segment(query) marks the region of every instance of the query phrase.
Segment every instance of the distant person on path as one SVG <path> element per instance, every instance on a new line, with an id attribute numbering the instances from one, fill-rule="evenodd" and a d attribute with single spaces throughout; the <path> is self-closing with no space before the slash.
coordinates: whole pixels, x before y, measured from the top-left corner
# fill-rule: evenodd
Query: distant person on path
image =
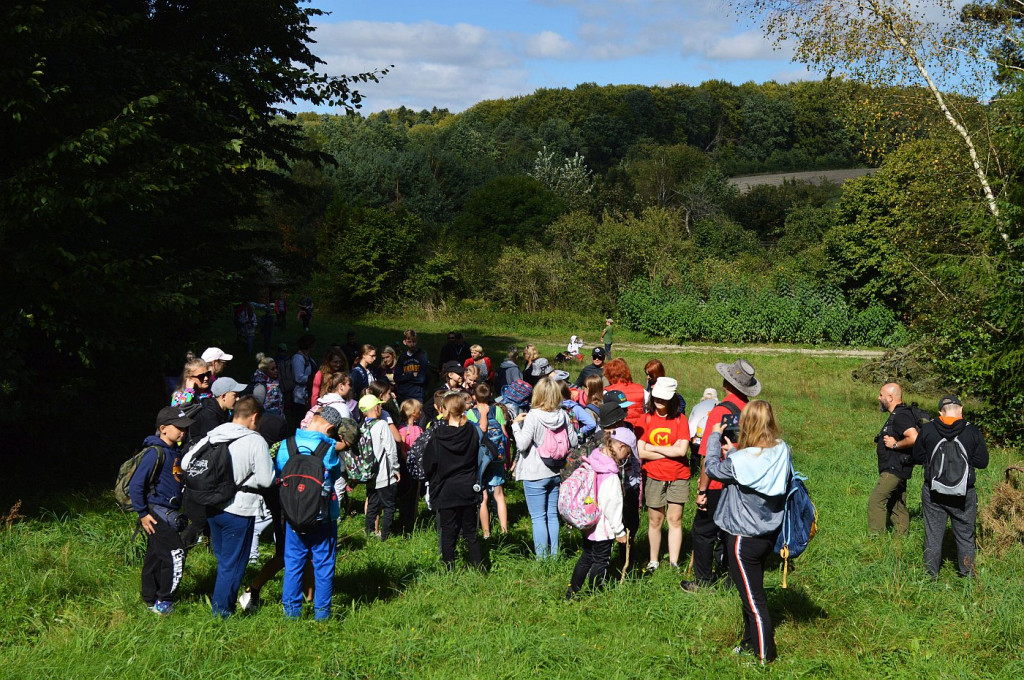
<path id="1" fill-rule="evenodd" d="M 303 327 L 304 333 L 309 333 L 313 312 L 313 300 L 308 296 L 303 296 L 299 302 L 299 307 L 298 318 Z"/>
<path id="2" fill-rule="evenodd" d="M 266 440 L 256 432 L 262 409 L 253 396 L 244 396 L 235 401 L 232 421 L 216 427 L 186 455 L 181 464 L 186 475 L 192 466 L 194 455 L 207 443 L 228 442 L 233 478 L 238 490 L 230 501 L 220 506 L 206 507 L 206 520 L 209 527 L 211 548 L 217 562 L 216 580 L 211 598 L 212 610 L 215 616 L 226 617 L 234 612 L 239 588 L 248 562 L 255 523 L 261 504 L 259 489 L 270 487 L 276 479 Z"/>
<path id="3" fill-rule="evenodd" d="M 879 395 L 879 409 L 890 414 L 875 440 L 879 478 L 868 499 L 868 530 L 873 533 L 884 533 L 890 520 L 897 533 L 905 535 L 909 532 L 909 515 L 906 503 L 907 481 L 911 478 L 913 470 L 912 452 L 918 433 L 915 417 L 910 407 L 903 403 L 901 386 L 896 383 L 888 383 L 882 386 Z"/>
<path id="4" fill-rule="evenodd" d="M 601 341 L 604 345 L 605 353 L 607 359 L 612 359 L 613 330 L 613 319 L 609 318 L 605 320 L 605 326 L 601 334 Z"/>
<path id="5" fill-rule="evenodd" d="M 259 329 L 263 338 L 263 349 L 264 353 L 270 353 L 273 333 L 276 323 L 276 315 L 273 300 L 268 300 L 262 311 L 263 311 L 259 321 Z"/>
<path id="6" fill-rule="evenodd" d="M 466 360 L 471 357 L 470 348 L 466 345 L 462 332 L 448 332 L 445 345 L 442 346 L 439 357 L 439 367 L 451 361 L 464 365 Z"/>
<path id="7" fill-rule="evenodd" d="M 707 454 L 720 455 L 722 449 L 708 448 L 709 438 L 705 436 L 698 451 L 703 460 L 697 489 L 696 510 L 691 531 L 693 562 L 693 580 L 683 580 L 680 585 L 685 592 L 695 592 L 725 575 L 728 561 L 725 552 L 724 535 L 714 519 L 722 493 L 722 485 L 720 481 L 710 478 L 703 469 L 707 464 Z M 737 431 L 739 419 L 749 400 L 759 395 L 763 385 L 756 379 L 754 367 L 742 358 L 731 364 L 717 363 L 715 369 L 723 377 L 724 399 L 709 412 L 704 432 L 725 421 L 730 427 L 726 432 L 731 440 Z"/>
<path id="8" fill-rule="evenodd" d="M 764 572 L 767 559 L 773 553 L 785 506 L 785 499 L 792 468 L 790 447 L 782 440 L 770 403 L 755 399 L 744 409 L 740 418 L 738 442 L 723 441 L 724 423 L 718 422 L 707 436 L 710 454 L 705 457 L 705 472 L 712 479 L 725 484 L 714 519 L 726 534 L 729 574 L 739 592 L 744 616 L 744 634 L 734 654 L 752 654 L 762 665 L 772 662 L 777 656 L 773 624 L 764 587 Z M 723 444 L 729 447 L 723 454 Z"/>
<path id="9" fill-rule="evenodd" d="M 285 295 L 282 291 L 278 295 L 275 301 L 274 306 L 277 317 L 276 322 L 277 327 L 282 331 L 286 330 L 287 324 L 287 304 Z"/>
<path id="10" fill-rule="evenodd" d="M 183 406 L 208 398 L 211 394 L 210 390 L 213 378 L 206 361 L 189 352 L 186 357 L 186 361 L 177 390 L 172 395 L 171 406 Z"/>
<path id="11" fill-rule="evenodd" d="M 602 376 L 606 356 L 604 348 L 596 347 L 591 352 L 592 363 L 581 370 L 574 383 L 574 387 L 584 387 L 586 379 L 593 375 Z"/>
<path id="12" fill-rule="evenodd" d="M 405 331 L 403 341 L 406 351 L 402 353 L 398 360 L 395 371 L 395 391 L 399 402 L 409 399 L 415 399 L 421 402 L 425 401 L 428 378 L 429 361 L 425 352 L 418 348 L 417 333 L 411 329 Z"/>
<path id="13" fill-rule="evenodd" d="M 178 407 L 164 407 L 158 414 L 156 420 L 157 432 L 144 440 L 143 446 L 148 447 L 129 483 L 129 493 L 134 511 L 138 514 L 140 526 L 147 539 L 147 548 L 142 568 L 141 585 L 141 596 L 147 607 L 156 614 L 165 615 L 172 613 L 174 593 L 181 581 L 186 551 L 179 534 L 186 527 L 187 519 L 180 511 L 183 487 L 180 444 L 193 421 L 185 416 Z"/>
<path id="14" fill-rule="evenodd" d="M 925 531 L 924 548 L 924 560 L 926 569 L 933 578 L 938 576 L 942 559 L 942 544 L 947 522 L 951 523 L 958 553 L 958 575 L 969 579 L 975 574 L 975 530 L 977 514 L 976 470 L 988 468 L 989 456 L 985 442 L 978 428 L 963 418 L 963 407 L 957 395 L 946 395 L 938 403 L 939 417 L 923 425 L 913 446 L 913 463 L 924 466 L 924 483 L 922 489 L 922 513 Z M 939 447 L 943 447 L 954 456 L 965 456 L 963 488 L 949 489 L 946 480 L 960 477 L 943 475 L 938 484 L 933 483 L 939 474 L 937 464 L 942 458 Z M 959 467 L 948 466 L 958 472 Z"/>
<path id="15" fill-rule="evenodd" d="M 245 348 L 247 358 L 252 357 L 253 353 L 253 346 L 258 320 L 252 302 L 242 302 L 236 310 L 236 332 L 237 338 L 241 346 Z"/>
<path id="16" fill-rule="evenodd" d="M 519 454 L 515 467 L 515 478 L 523 483 L 524 493 L 531 518 L 535 551 L 537 559 L 557 556 L 559 543 L 559 517 L 557 508 L 560 479 L 559 471 L 546 465 L 539 452 L 547 432 L 565 429 L 570 449 L 578 444 L 577 434 L 571 426 L 568 414 L 561 408 L 562 398 L 558 384 L 549 378 L 542 378 L 537 384 L 533 392 L 530 412 L 518 415 L 513 421 L 512 430 Z"/>
<path id="17" fill-rule="evenodd" d="M 516 362 L 519 355 L 519 349 L 514 345 L 510 345 L 507 351 L 505 360 L 499 366 L 494 378 L 494 384 L 493 393 L 497 395 L 501 394 L 504 387 L 515 382 L 522 379 L 523 375 Z"/>

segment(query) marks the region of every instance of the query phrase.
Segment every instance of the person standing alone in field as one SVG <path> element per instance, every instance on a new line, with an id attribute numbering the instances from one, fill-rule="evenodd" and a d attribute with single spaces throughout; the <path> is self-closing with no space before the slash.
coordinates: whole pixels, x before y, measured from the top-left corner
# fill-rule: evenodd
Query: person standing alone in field
<path id="1" fill-rule="evenodd" d="M 601 340 L 604 345 L 605 355 L 605 359 L 609 359 L 613 356 L 611 350 L 613 342 L 613 319 L 607 318 L 605 321 L 605 326 L 601 334 Z"/>
<path id="2" fill-rule="evenodd" d="M 881 388 L 879 395 L 879 407 L 882 412 L 888 412 L 889 416 L 875 440 L 879 478 L 869 497 L 868 506 L 868 518 L 869 532 L 882 534 L 890 521 L 898 534 L 906 535 L 909 531 L 909 515 L 906 503 L 907 481 L 911 478 L 913 469 L 912 450 L 918 435 L 915 419 L 912 409 L 903 402 L 901 386 L 896 383 L 888 383 Z"/>
<path id="3" fill-rule="evenodd" d="M 988 467 L 989 457 L 986 445 L 978 428 L 964 420 L 962 403 L 956 395 L 947 395 L 938 402 L 939 417 L 923 425 L 913 447 L 913 462 L 924 466 L 924 483 L 922 489 L 922 513 L 925 528 L 924 559 L 926 569 L 933 578 L 938 577 L 942 556 L 942 543 L 947 522 L 951 522 L 958 553 L 958 572 L 961 577 L 970 578 L 974 576 L 975 544 L 975 530 L 978 502 L 975 487 L 975 470 Z"/>

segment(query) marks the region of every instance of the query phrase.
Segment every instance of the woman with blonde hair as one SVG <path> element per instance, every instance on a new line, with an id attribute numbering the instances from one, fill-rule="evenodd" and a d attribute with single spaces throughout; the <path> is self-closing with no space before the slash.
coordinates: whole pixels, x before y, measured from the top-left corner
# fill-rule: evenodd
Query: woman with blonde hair
<path id="1" fill-rule="evenodd" d="M 535 387 L 541 376 L 534 376 L 532 370 L 534 361 L 540 357 L 539 352 L 535 344 L 526 344 L 523 351 L 524 367 L 522 373 L 523 379 L 531 385 Z"/>
<path id="2" fill-rule="evenodd" d="M 744 632 L 740 645 L 733 650 L 738 654 L 752 654 L 764 665 L 777 657 L 773 624 L 768 610 L 763 581 L 766 560 L 773 550 L 782 521 L 786 494 L 792 472 L 791 449 L 782 439 L 771 405 L 763 400 L 752 400 L 740 415 L 738 442 L 722 441 L 725 424 L 714 425 L 709 435 L 704 469 L 709 477 L 725 484 L 713 521 L 727 534 L 726 546 L 730 576 L 738 588 L 744 615 Z"/>
<path id="3" fill-rule="evenodd" d="M 181 406 L 196 402 L 210 396 L 212 383 L 212 373 L 209 369 L 207 362 L 201 358 L 195 356 L 192 352 L 188 352 L 180 381 L 177 388 L 172 395 L 171 406 Z"/>
<path id="4" fill-rule="evenodd" d="M 519 454 L 515 467 L 515 478 L 522 482 L 532 523 L 535 552 L 538 559 L 557 556 L 559 524 L 557 505 L 560 482 L 560 465 L 549 456 L 543 457 L 540 452 L 550 453 L 550 448 L 556 444 L 570 448 L 577 446 L 578 438 L 566 412 L 561 408 L 562 395 L 559 383 L 546 376 L 539 380 L 533 392 L 530 412 L 515 417 L 512 428 Z M 569 454 L 567 448 L 562 456 Z"/>

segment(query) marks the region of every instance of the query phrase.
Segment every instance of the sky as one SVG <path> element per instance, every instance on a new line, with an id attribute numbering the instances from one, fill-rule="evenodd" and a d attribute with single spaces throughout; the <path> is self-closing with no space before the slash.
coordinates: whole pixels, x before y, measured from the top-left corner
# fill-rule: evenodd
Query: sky
<path id="1" fill-rule="evenodd" d="M 739 84 L 750 80 L 787 82 L 818 78 L 799 64 L 792 63 L 788 51 L 775 51 L 759 30 L 737 16 L 727 0 L 437 0 L 389 0 L 381 4 L 343 0 L 312 0 L 310 5 L 332 13 L 317 19 L 313 52 L 328 63 L 324 70 L 333 75 L 364 72 L 395 65 L 379 84 L 359 84 L 363 114 L 403 106 L 416 110 L 437 107 L 459 112 L 480 101 L 528 94 L 540 88 L 574 87 L 580 83 L 665 85 L 680 84 L 696 85 L 714 78 Z"/>

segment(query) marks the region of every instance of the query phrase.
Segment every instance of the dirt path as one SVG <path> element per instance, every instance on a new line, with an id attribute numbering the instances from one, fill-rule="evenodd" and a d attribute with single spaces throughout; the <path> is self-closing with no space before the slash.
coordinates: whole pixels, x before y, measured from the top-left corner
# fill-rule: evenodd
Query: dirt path
<path id="1" fill-rule="evenodd" d="M 617 349 L 639 352 L 677 354 L 675 353 L 728 354 L 776 356 L 783 355 L 804 355 L 824 357 L 875 359 L 881 358 L 885 352 L 881 350 L 834 349 L 817 349 L 752 346 L 721 346 L 623 343 L 616 342 L 613 347 L 613 353 Z"/>
<path id="2" fill-rule="evenodd" d="M 819 184 L 823 180 L 841 183 L 847 180 L 876 172 L 875 169 L 864 168 L 856 169 L 830 170 L 795 172 L 731 177 L 728 181 L 739 189 L 741 193 L 747 192 L 754 186 L 766 184 L 780 186 L 787 180 L 809 181 L 814 184 Z"/>

